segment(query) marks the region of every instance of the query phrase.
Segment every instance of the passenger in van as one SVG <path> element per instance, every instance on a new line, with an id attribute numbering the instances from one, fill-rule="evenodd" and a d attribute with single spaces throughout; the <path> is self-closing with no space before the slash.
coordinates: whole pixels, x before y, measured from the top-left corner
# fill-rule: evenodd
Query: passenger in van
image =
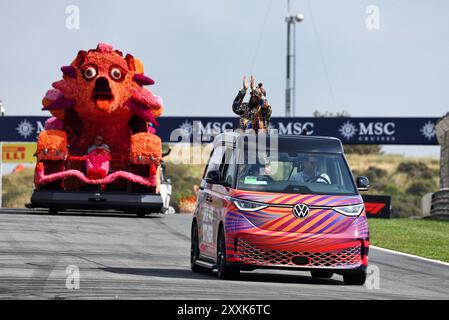
<path id="1" fill-rule="evenodd" d="M 234 113 L 240 116 L 239 128 L 244 131 L 252 129 L 257 133 L 266 131 L 269 126 L 269 123 L 272 111 L 271 107 L 266 98 L 266 91 L 262 83 L 259 83 L 258 87 L 255 86 L 255 78 L 251 75 L 250 86 L 251 90 L 249 102 L 243 102 L 245 96 L 248 88 L 248 84 L 245 77 L 243 77 L 243 86 L 234 100 L 232 107 Z"/>
<path id="2" fill-rule="evenodd" d="M 292 181 L 296 181 L 302 183 L 314 183 L 312 182 L 331 184 L 330 177 L 326 174 L 318 171 L 318 166 L 319 162 L 317 157 L 312 155 L 308 155 L 303 163 L 303 170 L 298 172 L 289 179 Z"/>
<path id="3" fill-rule="evenodd" d="M 255 184 L 262 181 L 272 181 L 271 174 L 272 176 L 272 169 L 270 163 L 261 164 L 260 162 L 255 164 L 247 164 L 239 166 L 238 179 L 242 182 Z"/>

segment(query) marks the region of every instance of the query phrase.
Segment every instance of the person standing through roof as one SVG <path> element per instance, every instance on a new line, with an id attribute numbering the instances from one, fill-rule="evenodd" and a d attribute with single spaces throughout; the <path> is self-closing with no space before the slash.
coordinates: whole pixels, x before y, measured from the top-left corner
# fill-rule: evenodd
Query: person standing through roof
<path id="1" fill-rule="evenodd" d="M 241 130 L 245 131 L 251 129 L 252 129 L 258 134 L 259 130 L 264 131 L 268 128 L 271 115 L 271 108 L 266 98 L 266 91 L 261 82 L 257 88 L 255 85 L 255 78 L 251 75 L 250 84 L 251 91 L 250 94 L 250 100 L 247 102 L 243 102 L 245 96 L 248 88 L 248 84 L 244 75 L 242 89 L 238 93 L 233 102 L 232 108 L 234 113 L 240 116 L 239 126 Z"/>
<path id="2" fill-rule="evenodd" d="M 271 115 L 272 111 L 271 104 L 270 106 L 266 97 L 266 91 L 263 85 L 264 84 L 259 82 L 258 87 L 262 94 L 262 100 L 264 101 L 261 101 L 262 106 L 260 111 L 262 120 L 263 122 L 263 127 L 267 129 L 269 128 Z"/>

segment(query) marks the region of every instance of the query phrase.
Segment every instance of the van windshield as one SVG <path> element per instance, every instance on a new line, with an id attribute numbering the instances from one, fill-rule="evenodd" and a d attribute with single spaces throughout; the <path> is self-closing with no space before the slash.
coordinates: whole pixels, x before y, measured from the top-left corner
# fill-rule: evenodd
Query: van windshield
<path id="1" fill-rule="evenodd" d="M 244 190 L 270 192 L 278 192 L 308 194 L 319 194 L 352 195 L 357 194 L 353 179 L 345 160 L 342 154 L 313 153 L 297 152 L 279 152 L 273 158 L 269 154 L 259 157 L 254 157 L 255 161 L 249 161 L 245 159 L 242 164 L 238 164 L 237 177 L 237 189 Z"/>

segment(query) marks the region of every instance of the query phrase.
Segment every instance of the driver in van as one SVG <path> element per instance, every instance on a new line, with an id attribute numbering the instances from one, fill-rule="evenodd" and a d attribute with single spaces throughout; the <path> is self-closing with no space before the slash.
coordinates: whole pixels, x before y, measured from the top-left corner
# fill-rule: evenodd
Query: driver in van
<path id="1" fill-rule="evenodd" d="M 312 155 L 307 155 L 305 160 L 303 163 L 303 170 L 291 176 L 290 181 L 296 181 L 302 183 L 314 183 L 312 182 L 331 184 L 330 178 L 326 173 L 322 173 L 318 170 L 318 166 L 319 162 L 316 156 Z"/>

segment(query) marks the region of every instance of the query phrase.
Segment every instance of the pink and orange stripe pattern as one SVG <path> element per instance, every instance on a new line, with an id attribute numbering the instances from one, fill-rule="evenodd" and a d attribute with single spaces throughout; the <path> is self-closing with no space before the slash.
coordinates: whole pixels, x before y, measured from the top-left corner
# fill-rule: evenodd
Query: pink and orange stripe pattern
<path id="1" fill-rule="evenodd" d="M 335 206 L 351 205 L 364 203 L 359 195 L 349 196 L 319 195 L 298 195 L 274 193 L 265 193 L 242 191 L 235 191 L 231 197 L 266 203 L 267 207 L 261 210 L 253 212 L 243 212 L 232 206 L 226 215 L 225 222 L 228 235 L 228 256 L 233 261 L 239 261 L 238 254 L 235 247 L 236 239 L 241 239 L 262 250 L 276 250 L 300 253 L 301 252 L 339 252 L 368 244 L 369 234 L 366 216 L 364 210 L 359 217 L 351 217 L 340 214 L 331 208 Z M 292 206 L 299 203 L 304 203 L 312 207 L 308 216 L 304 218 L 298 218 L 292 214 Z"/>
<path id="2" fill-rule="evenodd" d="M 340 196 L 316 195 L 266 194 L 268 193 L 244 192 L 238 191 L 232 196 L 242 199 L 261 202 L 268 204 L 266 208 L 256 212 L 248 212 L 242 213 L 253 225 L 261 229 L 266 230 L 302 233 L 338 233 L 351 225 L 356 219 L 356 217 L 347 217 L 333 210 L 332 207 L 337 206 L 359 204 L 363 202 L 360 196 Z M 299 203 L 304 203 L 310 206 L 310 213 L 306 218 L 300 219 L 292 214 L 292 207 Z"/>

